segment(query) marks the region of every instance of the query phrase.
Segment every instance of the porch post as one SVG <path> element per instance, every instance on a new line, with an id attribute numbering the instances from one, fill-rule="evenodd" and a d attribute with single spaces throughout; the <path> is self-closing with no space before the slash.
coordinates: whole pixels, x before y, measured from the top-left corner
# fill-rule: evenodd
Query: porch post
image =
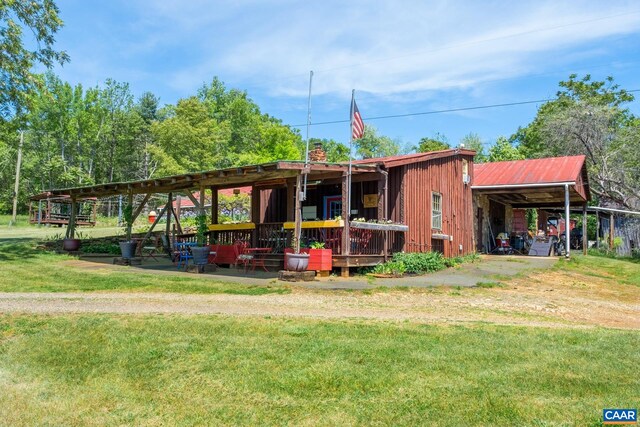
<path id="1" fill-rule="evenodd" d="M 596 249 L 600 250 L 600 221 L 599 210 L 596 210 Z"/>
<path id="2" fill-rule="evenodd" d="M 166 224 L 166 229 L 165 233 L 167 237 L 168 241 L 170 241 L 171 228 L 170 227 L 171 219 L 173 208 L 173 201 L 172 192 L 168 192 L 168 198 L 166 208 L 167 217 Z"/>
<path id="3" fill-rule="evenodd" d="M 296 178 L 295 207 L 295 220 L 294 243 L 294 251 L 296 254 L 300 253 L 301 223 L 301 186 L 302 178 L 299 173 Z"/>
<path id="4" fill-rule="evenodd" d="M 218 203 L 219 205 L 218 196 L 218 191 L 217 187 L 213 186 L 210 187 L 211 193 L 211 224 L 217 224 L 219 220 L 218 219 Z"/>
<path id="5" fill-rule="evenodd" d="M 342 198 L 342 215 L 344 222 L 344 227 L 342 239 L 342 254 L 346 255 L 350 254 L 350 227 L 349 215 L 350 217 L 348 199 L 350 195 L 350 192 L 348 188 L 349 184 L 349 178 L 348 174 L 344 174 L 342 178 L 342 190 L 341 194 Z"/>
<path id="6" fill-rule="evenodd" d="M 73 195 L 71 198 L 71 211 L 66 233 L 66 238 L 70 239 L 74 239 L 75 237 L 75 224 L 76 210 L 77 206 L 75 197 Z"/>
<path id="7" fill-rule="evenodd" d="M 615 228 L 614 221 L 614 214 L 612 211 L 610 214 L 610 218 L 609 237 L 609 249 L 612 250 L 614 249 L 614 226 Z"/>
<path id="8" fill-rule="evenodd" d="M 570 241 L 569 237 L 570 233 L 570 206 L 569 185 L 565 183 L 565 258 L 568 259 L 570 258 Z"/>
<path id="9" fill-rule="evenodd" d="M 251 202 L 251 220 L 256 226 L 252 233 L 252 247 L 258 247 L 258 233 L 260 229 L 259 225 L 260 221 L 260 213 L 261 209 L 260 202 L 260 189 L 252 185 Z"/>
<path id="10" fill-rule="evenodd" d="M 583 251 L 583 255 L 587 255 L 588 244 L 587 231 L 587 205 L 585 202 L 583 205 L 583 221 L 582 232 L 583 236 L 582 241 Z"/>
<path id="11" fill-rule="evenodd" d="M 341 267 L 341 276 L 348 278 L 349 276 L 349 267 L 350 241 L 350 225 L 349 216 L 350 216 L 348 199 L 350 195 L 350 191 L 348 190 L 350 179 L 349 174 L 344 173 L 342 177 L 342 187 L 341 191 L 342 201 L 342 215 L 344 222 L 344 227 L 343 229 L 341 246 L 342 250 L 342 255 L 347 255 L 346 262 L 347 267 Z"/>
<path id="12" fill-rule="evenodd" d="M 126 232 L 127 236 L 127 241 L 131 241 L 132 224 L 135 220 L 133 210 L 131 213 L 131 223 L 127 224 Z M 132 209 L 133 207 L 133 194 L 131 190 L 129 190 L 127 196 L 127 209 Z"/>
<path id="13" fill-rule="evenodd" d="M 41 225 L 42 213 L 42 201 L 40 200 L 38 200 L 38 223 L 39 227 Z"/>

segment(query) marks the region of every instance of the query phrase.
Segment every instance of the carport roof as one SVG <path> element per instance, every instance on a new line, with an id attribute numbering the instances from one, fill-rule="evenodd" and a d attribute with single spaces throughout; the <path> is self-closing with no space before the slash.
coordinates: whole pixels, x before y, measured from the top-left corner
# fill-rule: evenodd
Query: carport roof
<path id="1" fill-rule="evenodd" d="M 472 187 L 473 191 L 495 195 L 501 202 L 522 206 L 533 206 L 539 203 L 556 204 L 564 204 L 564 186 L 569 184 L 572 202 L 582 202 L 590 200 L 589 186 L 584 155 L 574 156 L 557 157 L 511 161 L 495 162 L 474 165 L 474 173 Z"/>

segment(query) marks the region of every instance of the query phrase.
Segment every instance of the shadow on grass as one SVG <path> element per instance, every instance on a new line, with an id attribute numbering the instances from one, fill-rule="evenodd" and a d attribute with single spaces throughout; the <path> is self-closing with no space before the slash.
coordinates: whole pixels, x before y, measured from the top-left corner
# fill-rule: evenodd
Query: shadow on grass
<path id="1" fill-rule="evenodd" d="M 16 239 L 0 239 L 0 261 L 14 261 L 24 259 L 34 258 L 44 252 L 36 248 L 36 241 L 28 238 L 18 238 Z"/>

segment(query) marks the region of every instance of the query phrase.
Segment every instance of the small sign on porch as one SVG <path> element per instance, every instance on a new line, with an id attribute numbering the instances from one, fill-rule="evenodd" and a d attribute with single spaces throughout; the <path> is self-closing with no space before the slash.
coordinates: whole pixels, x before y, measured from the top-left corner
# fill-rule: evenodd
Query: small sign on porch
<path id="1" fill-rule="evenodd" d="M 365 194 L 364 196 L 363 205 L 364 203 L 364 208 L 376 208 L 378 205 L 378 194 Z"/>

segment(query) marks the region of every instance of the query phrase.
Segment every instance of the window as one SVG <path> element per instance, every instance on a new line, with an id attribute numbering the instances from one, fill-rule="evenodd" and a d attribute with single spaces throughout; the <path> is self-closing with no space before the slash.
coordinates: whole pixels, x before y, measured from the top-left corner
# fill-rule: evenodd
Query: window
<path id="1" fill-rule="evenodd" d="M 336 195 L 334 196 L 325 196 L 324 198 L 323 219 L 332 219 L 338 216 L 342 215 L 342 195 Z"/>
<path id="2" fill-rule="evenodd" d="M 442 229 L 442 195 L 438 193 L 432 192 L 432 219 L 431 228 L 439 230 Z"/>

